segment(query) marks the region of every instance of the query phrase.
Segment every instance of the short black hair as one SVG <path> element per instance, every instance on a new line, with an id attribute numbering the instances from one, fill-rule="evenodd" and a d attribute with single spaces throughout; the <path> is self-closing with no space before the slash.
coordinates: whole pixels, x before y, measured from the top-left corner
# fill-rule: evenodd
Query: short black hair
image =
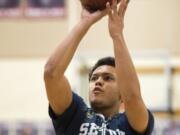
<path id="1" fill-rule="evenodd" d="M 105 57 L 98 60 L 92 68 L 89 73 L 89 82 L 92 75 L 95 70 L 96 69 L 101 66 L 106 65 L 110 66 L 115 67 L 115 61 L 114 57 L 108 56 L 109 57 Z"/>

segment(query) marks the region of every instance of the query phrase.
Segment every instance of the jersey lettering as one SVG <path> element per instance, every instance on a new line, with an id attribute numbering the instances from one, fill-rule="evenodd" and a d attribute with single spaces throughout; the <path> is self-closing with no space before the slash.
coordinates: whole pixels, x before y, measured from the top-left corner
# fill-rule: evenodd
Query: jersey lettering
<path id="1" fill-rule="evenodd" d="M 98 129 L 97 125 L 94 123 L 89 124 L 91 125 L 90 131 L 89 131 L 88 135 L 97 135 L 98 133 L 97 129 Z"/>
<path id="2" fill-rule="evenodd" d="M 87 135 L 88 131 L 89 123 L 83 123 L 81 126 L 80 130 L 80 134 L 78 135 Z"/>
<path id="3" fill-rule="evenodd" d="M 115 130 L 107 129 L 104 123 L 102 125 L 104 126 L 100 127 L 98 126 L 94 123 L 83 123 L 80 128 L 80 134 L 78 135 L 96 135 L 100 134 L 104 135 L 108 134 L 106 135 L 125 135 L 125 132 L 121 131 L 118 129 Z"/>

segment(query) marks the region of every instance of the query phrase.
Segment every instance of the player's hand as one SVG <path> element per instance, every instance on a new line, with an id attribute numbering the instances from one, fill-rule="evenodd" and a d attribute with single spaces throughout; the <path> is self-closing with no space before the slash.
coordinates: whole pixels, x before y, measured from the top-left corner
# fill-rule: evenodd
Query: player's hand
<path id="1" fill-rule="evenodd" d="M 107 15 L 108 11 L 107 9 L 106 9 L 102 11 L 99 10 L 92 13 L 87 10 L 84 8 L 82 10 L 81 17 L 81 21 L 84 21 L 85 22 L 90 26 L 95 23 L 106 15 Z"/>
<path id="2" fill-rule="evenodd" d="M 110 5 L 109 1 L 106 5 L 108 11 L 109 21 L 109 25 L 108 23 L 109 28 L 109 32 L 111 37 L 114 38 L 118 37 L 123 33 L 124 23 L 124 18 L 125 14 L 129 1 L 130 0 L 121 0 L 119 7 L 118 8 L 117 1 L 118 0 L 113 0 L 113 1 L 112 5 Z"/>

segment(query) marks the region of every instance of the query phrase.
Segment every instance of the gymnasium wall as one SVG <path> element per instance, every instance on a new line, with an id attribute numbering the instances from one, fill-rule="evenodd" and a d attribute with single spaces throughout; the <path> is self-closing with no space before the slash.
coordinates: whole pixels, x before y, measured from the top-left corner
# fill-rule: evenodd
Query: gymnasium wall
<path id="1" fill-rule="evenodd" d="M 43 79 L 43 71 L 45 63 L 49 55 L 66 35 L 72 27 L 76 24 L 80 14 L 80 5 L 78 0 L 67 0 L 67 16 L 63 18 L 49 19 L 51 18 L 31 19 L 22 18 L 14 19 L 0 19 L 0 94 L 0 122 L 16 123 L 20 121 L 33 122 L 31 121 L 40 122 L 44 121 L 49 122 L 50 120 L 48 116 L 48 104 Z M 125 31 L 124 31 L 127 44 L 137 69 L 141 84 L 143 97 L 148 107 L 153 108 L 153 110 L 166 110 L 169 105 L 169 91 L 172 91 L 171 104 L 174 111 L 180 111 L 180 86 L 179 82 L 180 78 L 180 74 L 179 70 L 180 64 L 180 24 L 180 7 L 179 9 L 180 1 L 178 0 L 133 0 L 130 4 L 126 15 L 125 24 Z M 94 25 L 83 39 L 71 64 L 66 73 L 71 83 L 73 90 L 83 96 L 86 101 L 88 100 L 86 91 L 88 82 L 85 78 L 88 76 L 86 71 L 84 75 L 80 71 L 85 68 L 89 68 L 92 63 L 94 63 L 97 58 L 107 55 L 113 55 L 111 38 L 109 38 L 106 19 L 103 20 Z M 161 128 L 161 123 L 157 127 L 157 134 L 163 134 L 164 127 L 170 128 L 172 122 L 179 124 L 179 119 L 176 117 L 173 119 L 166 117 L 162 119 L 158 116 L 156 121 L 164 123 Z M 176 129 L 180 129 L 178 125 Z"/>

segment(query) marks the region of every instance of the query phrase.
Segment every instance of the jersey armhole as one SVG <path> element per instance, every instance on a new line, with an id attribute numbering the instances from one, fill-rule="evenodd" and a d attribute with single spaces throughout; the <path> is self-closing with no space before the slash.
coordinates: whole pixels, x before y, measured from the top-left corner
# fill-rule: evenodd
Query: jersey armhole
<path id="1" fill-rule="evenodd" d="M 139 133 L 132 128 L 130 124 L 129 125 L 132 131 L 136 133 L 138 135 L 151 135 L 153 131 L 154 127 L 154 118 L 151 112 L 148 110 L 148 124 L 146 129 L 144 133 Z"/>
<path id="2" fill-rule="evenodd" d="M 50 105 L 49 106 L 49 115 L 52 120 L 54 128 L 55 128 L 55 131 L 59 133 L 59 132 L 62 133 L 66 132 L 69 128 L 71 128 L 74 123 L 76 122 L 77 123 L 76 127 L 77 126 L 81 123 L 81 119 L 83 119 L 83 114 L 87 107 L 82 98 L 73 92 L 73 97 L 72 102 L 68 108 L 67 108 L 63 114 L 59 115 L 55 114 L 55 113 L 52 109 Z"/>

